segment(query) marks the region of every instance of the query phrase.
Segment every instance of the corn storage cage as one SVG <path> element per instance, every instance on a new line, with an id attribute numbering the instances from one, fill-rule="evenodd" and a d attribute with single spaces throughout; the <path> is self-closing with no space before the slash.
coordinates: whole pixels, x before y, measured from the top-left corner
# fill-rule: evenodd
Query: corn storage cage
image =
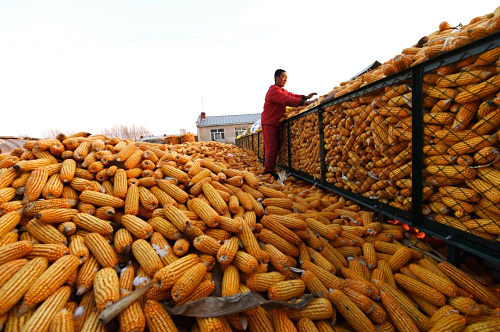
<path id="1" fill-rule="evenodd" d="M 281 123 L 281 147 L 277 160 L 277 166 L 296 177 L 306 180 L 319 187 L 329 190 L 428 234 L 445 241 L 449 244 L 448 259 L 457 262 L 462 249 L 500 265 L 500 139 L 500 68 L 497 62 L 500 54 L 500 33 L 497 32 L 424 61 L 417 61 L 412 64 L 405 63 L 404 53 L 392 59 L 393 74 L 381 79 L 367 75 L 363 78 L 370 83 L 360 87 L 354 86 L 344 94 L 338 93 L 334 99 L 285 120 Z M 262 131 L 237 139 L 238 146 L 252 150 L 262 162 L 265 157 Z M 431 44 L 425 52 L 433 52 Z M 382 69 L 390 74 L 390 67 Z"/>

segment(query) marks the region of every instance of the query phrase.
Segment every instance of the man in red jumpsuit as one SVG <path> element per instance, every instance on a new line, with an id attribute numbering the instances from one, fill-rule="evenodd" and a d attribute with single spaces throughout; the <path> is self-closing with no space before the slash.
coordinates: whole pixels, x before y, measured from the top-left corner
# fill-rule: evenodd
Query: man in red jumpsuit
<path id="1" fill-rule="evenodd" d="M 280 127 L 279 120 L 285 112 L 287 106 L 295 107 L 310 104 L 314 101 L 307 101 L 317 93 L 312 93 L 306 96 L 294 94 L 284 89 L 287 79 L 286 71 L 279 69 L 274 73 L 275 84 L 270 87 L 266 95 L 264 107 L 261 116 L 261 124 L 264 138 L 265 158 L 264 166 L 265 168 L 265 174 L 269 174 L 276 179 L 279 178 L 275 172 L 275 167 L 277 156 L 280 146 Z"/>

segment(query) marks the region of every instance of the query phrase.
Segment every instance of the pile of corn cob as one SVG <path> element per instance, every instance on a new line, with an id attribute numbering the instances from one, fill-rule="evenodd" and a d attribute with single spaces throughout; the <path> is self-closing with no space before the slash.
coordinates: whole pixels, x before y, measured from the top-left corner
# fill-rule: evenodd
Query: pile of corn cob
<path id="1" fill-rule="evenodd" d="M 153 287 L 141 298 L 125 308 L 114 322 L 123 331 L 204 331 L 248 330 L 253 331 L 389 331 L 393 330 L 478 331 L 500 327 L 500 299 L 491 289 L 447 262 L 439 262 L 427 254 L 431 249 L 418 239 L 406 237 L 402 226 L 382 223 L 370 212 L 341 197 L 290 179 L 280 185 L 262 174 L 262 169 L 253 152 L 230 145 L 207 142 L 177 145 L 163 145 L 128 141 L 83 133 L 69 137 L 27 142 L 24 147 L 0 156 L 0 318 L 4 331 L 103 331 L 104 327 L 99 319 L 100 313 L 121 298 L 152 281 Z M 228 296 L 252 290 L 271 300 L 289 301 L 308 293 L 318 293 L 317 297 L 302 309 L 279 308 L 268 311 L 259 306 L 236 314 L 196 319 L 170 315 L 160 303 L 167 301 L 179 306 L 213 294 L 215 286 L 211 271 L 216 267 L 222 269 L 221 296 Z"/>
<path id="2" fill-rule="evenodd" d="M 423 215 L 445 224 L 493 241 L 499 241 L 500 229 L 500 139 L 500 96 L 500 48 L 492 44 L 485 52 L 475 55 L 465 52 L 462 58 L 454 63 L 445 63 L 440 67 L 424 74 L 423 81 L 424 162 Z M 410 210 L 412 206 L 412 92 L 410 76 L 402 77 L 398 83 L 388 84 L 379 89 L 356 94 L 356 89 L 422 62 L 435 56 L 500 30 L 500 8 L 493 13 L 475 18 L 461 28 L 453 28 L 446 22 L 441 23 L 438 30 L 377 68 L 348 82 L 343 83 L 332 92 L 337 97 L 353 91 L 353 97 L 325 108 L 323 114 L 325 159 L 327 166 L 326 181 L 336 186 L 371 198 L 404 210 Z M 320 179 L 318 113 L 312 113 L 291 122 L 292 167 Z M 288 164 L 287 148 L 282 148 L 279 161 Z"/>

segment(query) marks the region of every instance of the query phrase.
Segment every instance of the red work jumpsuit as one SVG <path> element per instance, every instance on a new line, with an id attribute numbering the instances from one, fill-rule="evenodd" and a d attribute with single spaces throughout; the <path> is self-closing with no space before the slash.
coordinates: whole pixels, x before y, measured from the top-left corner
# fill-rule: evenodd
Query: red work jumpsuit
<path id="1" fill-rule="evenodd" d="M 265 156 L 265 163 L 264 161 L 265 172 L 274 172 L 277 156 L 280 146 L 280 127 L 279 120 L 285 112 L 287 106 L 296 107 L 303 104 L 304 100 L 304 95 L 298 95 L 289 92 L 283 88 L 276 85 L 272 85 L 266 94 L 264 107 L 261 116 L 261 122 L 264 140 Z"/>

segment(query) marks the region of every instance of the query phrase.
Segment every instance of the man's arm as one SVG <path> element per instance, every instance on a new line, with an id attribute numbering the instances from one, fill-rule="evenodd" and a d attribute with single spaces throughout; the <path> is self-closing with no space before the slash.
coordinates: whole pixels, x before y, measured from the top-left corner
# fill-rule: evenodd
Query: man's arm
<path id="1" fill-rule="evenodd" d="M 267 98 L 271 101 L 277 104 L 289 106 L 294 107 L 301 105 L 302 100 L 304 96 L 302 95 L 297 95 L 291 94 L 287 92 L 280 88 L 276 88 L 268 92 Z"/>

